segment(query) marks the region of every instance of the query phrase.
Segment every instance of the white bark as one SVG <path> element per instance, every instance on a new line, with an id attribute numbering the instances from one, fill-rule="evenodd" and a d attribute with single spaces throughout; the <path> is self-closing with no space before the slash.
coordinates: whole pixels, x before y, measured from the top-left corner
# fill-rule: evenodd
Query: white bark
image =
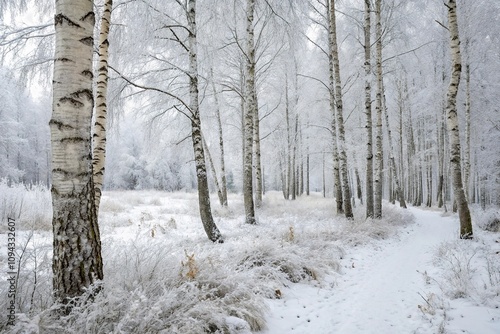
<path id="1" fill-rule="evenodd" d="M 223 130 L 222 126 L 220 106 L 218 98 L 218 93 L 216 89 L 213 74 L 213 69 L 211 69 L 212 83 L 212 87 L 216 108 L 216 115 L 219 133 L 220 160 L 221 167 L 221 182 L 222 202 L 222 206 L 228 206 L 227 191 L 227 183 L 225 163 L 225 155 L 223 134 Z"/>
<path id="2" fill-rule="evenodd" d="M 365 0 L 365 9 L 364 18 L 365 22 L 364 31 L 364 39 L 365 61 L 364 65 L 365 69 L 365 104 L 366 126 L 365 124 L 367 138 L 366 157 L 367 160 L 366 165 L 366 217 L 368 218 L 373 217 L 374 213 L 373 171 L 373 167 L 372 126 L 371 97 L 371 40 L 370 36 L 371 24 L 371 7 L 370 0 Z"/>
<path id="3" fill-rule="evenodd" d="M 397 167 L 395 162 L 394 153 L 394 149 L 392 137 L 392 133 L 390 128 L 388 112 L 384 102 L 385 120 L 387 131 L 388 139 L 390 147 L 389 153 L 390 167 L 392 171 L 393 179 L 395 187 L 396 196 L 402 208 L 407 208 L 406 203 L 404 197 L 404 193 L 401 188 L 399 180 Z"/>
<path id="4" fill-rule="evenodd" d="M 247 0 L 247 9 L 246 13 L 247 17 L 247 45 L 246 54 L 247 58 L 246 71 L 246 93 L 244 119 L 244 177 L 243 193 L 244 197 L 245 217 L 246 224 L 256 224 L 254 203 L 253 194 L 253 172 L 252 167 L 254 124 L 254 119 L 256 105 L 255 96 L 255 57 L 254 34 L 254 18 L 255 0 Z"/>
<path id="5" fill-rule="evenodd" d="M 327 0 L 328 7 L 327 5 L 328 35 L 329 51 L 328 55 L 329 61 L 329 92 L 330 112 L 332 116 L 331 128 L 332 130 L 333 170 L 334 185 L 335 191 L 336 208 L 337 214 L 343 214 L 344 212 L 343 202 L 342 183 L 340 175 L 340 171 L 339 152 L 337 138 L 337 126 L 336 107 L 335 84 L 335 76 L 333 46 L 334 32 L 332 28 L 334 16 L 331 15 L 334 0 Z"/>
<path id="6" fill-rule="evenodd" d="M 192 137 L 198 187 L 198 196 L 200 216 L 206 233 L 209 239 L 214 242 L 223 242 L 222 236 L 215 223 L 212 216 L 206 168 L 205 156 L 201 128 L 201 122 L 199 108 L 198 73 L 197 52 L 196 0 L 188 0 L 186 12 L 189 32 L 188 36 L 189 54 L 189 66 L 190 94 L 189 107 L 191 115 Z"/>
<path id="7" fill-rule="evenodd" d="M 56 2 L 55 27 L 56 36 L 53 85 L 53 110 L 50 122 L 52 153 L 52 183 L 53 225 L 53 287 L 55 297 L 65 303 L 69 302 L 69 298 L 80 296 L 88 286 L 103 278 L 100 235 L 95 207 L 94 188 L 92 177 L 91 142 L 91 123 L 94 100 L 92 90 L 93 76 L 92 65 L 94 17 L 92 0 L 60 0 Z"/>
<path id="8" fill-rule="evenodd" d="M 93 176 L 95 192 L 95 201 L 96 211 L 98 212 L 101 198 L 103 182 L 105 170 L 106 144 L 107 114 L 107 103 L 108 73 L 109 43 L 108 38 L 111 20 L 112 0 L 106 0 L 101 23 L 101 30 L 99 35 L 98 58 L 98 66 L 97 73 L 98 73 L 96 89 L 96 112 L 94 125 L 93 146 Z"/>
<path id="9" fill-rule="evenodd" d="M 447 96 L 447 122 L 449 135 L 450 155 L 453 188 L 455 199 L 458 209 L 460 221 L 460 238 L 472 238 L 473 234 L 470 212 L 463 188 L 461 170 L 459 125 L 456 104 L 456 100 L 461 74 L 461 64 L 460 43 L 457 18 L 457 13 L 456 0 L 449 0 L 447 4 L 448 10 L 448 26 L 450 33 L 450 46 L 452 65 L 452 71 Z"/>
<path id="10" fill-rule="evenodd" d="M 340 65 L 338 51 L 336 26 L 335 5 L 335 0 L 331 0 L 331 6 L 329 11 L 330 17 L 330 49 L 333 65 L 333 70 L 335 78 L 335 98 L 336 108 L 337 134 L 340 170 L 342 180 L 343 200 L 343 208 L 347 218 L 353 218 L 353 214 L 351 202 L 351 193 L 349 183 L 347 158 L 343 114 L 343 110 L 342 89 L 340 71 Z"/>
<path id="11" fill-rule="evenodd" d="M 374 218 L 382 218 L 382 183 L 383 161 L 383 149 L 382 145 L 383 141 L 382 120 L 382 107 L 383 85 L 382 60 L 382 39 L 381 16 L 381 0 L 376 0 L 375 3 L 376 27 L 376 77 L 377 81 L 376 102 L 376 151 L 375 168 L 374 191 Z"/>

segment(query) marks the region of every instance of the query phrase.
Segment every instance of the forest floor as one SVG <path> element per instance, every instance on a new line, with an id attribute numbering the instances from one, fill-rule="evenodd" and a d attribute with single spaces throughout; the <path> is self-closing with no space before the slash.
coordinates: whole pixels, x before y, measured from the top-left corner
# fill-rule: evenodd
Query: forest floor
<path id="1" fill-rule="evenodd" d="M 432 278 L 441 271 L 436 267 L 436 253 L 443 244 L 455 243 L 457 238 L 457 220 L 451 217 L 442 217 L 441 213 L 414 208 L 409 208 L 416 219 L 415 223 L 405 228 L 398 238 L 392 238 L 379 243 L 375 249 L 372 245 L 349 249 L 347 258 L 342 260 L 342 275 L 319 287 L 303 284 L 297 284 L 286 290 L 285 299 L 269 301 L 272 310 L 266 333 L 395 333 L 466 333 L 489 334 L 500 333 L 500 312 L 498 299 L 488 307 L 477 300 L 465 298 L 445 301 L 439 288 L 440 283 Z M 468 275 L 473 275 L 474 269 L 470 268 Z"/>
<path id="2" fill-rule="evenodd" d="M 5 217 L 15 211 L 19 277 L 17 284 L 15 327 L 6 326 L 6 312 L 0 312 L 0 332 L 29 334 L 108 333 L 194 334 L 209 333 L 242 334 L 362 334 L 366 333 L 401 334 L 411 333 L 486 334 L 500 333 L 500 234 L 485 231 L 475 225 L 475 240 L 458 240 L 458 216 L 434 210 L 412 208 L 405 210 L 385 202 L 383 220 L 364 220 L 364 206 L 356 206 L 354 222 L 335 214 L 333 200 L 316 193 L 300 197 L 295 201 L 285 201 L 279 192 L 269 192 L 258 210 L 258 225 L 244 225 L 242 195 L 230 194 L 228 208 L 219 207 L 215 196 L 211 198 L 214 218 L 225 240 L 223 244 L 214 244 L 207 239 L 199 219 L 196 194 L 183 192 L 133 191 L 105 192 L 100 208 L 100 223 L 104 268 L 104 288 L 91 303 L 78 306 L 66 317 L 54 318 L 51 282 L 52 238 L 50 216 L 50 194 L 47 189 L 4 188 L 0 194 L 6 196 L 0 203 L 0 213 Z M 7 309 L 9 287 L 5 270 L 0 270 L 0 309 Z M 0 268 L 7 267 L 6 226 L 0 225 Z"/>

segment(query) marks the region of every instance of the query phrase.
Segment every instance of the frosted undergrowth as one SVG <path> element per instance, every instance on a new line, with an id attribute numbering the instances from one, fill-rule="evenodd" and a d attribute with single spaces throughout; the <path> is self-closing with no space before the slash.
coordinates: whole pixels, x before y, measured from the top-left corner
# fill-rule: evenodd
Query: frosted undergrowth
<path id="1" fill-rule="evenodd" d="M 229 198 L 230 208 L 221 208 L 214 203 L 214 217 L 225 239 L 224 244 L 213 244 L 207 240 L 198 217 L 196 195 L 188 193 L 171 194 L 152 191 L 135 192 L 108 192 L 103 198 L 100 214 L 105 275 L 102 292 L 98 294 L 93 303 L 76 307 L 70 315 L 56 318 L 51 307 L 50 284 L 51 235 L 47 232 L 35 230 L 34 237 L 27 241 L 20 276 L 21 285 L 18 301 L 18 318 L 16 327 L 8 329 L 11 333 L 250 333 L 265 328 L 266 298 L 281 298 L 285 287 L 298 282 L 320 284 L 326 275 L 340 275 L 339 261 L 345 254 L 345 249 L 393 236 L 398 227 L 412 222 L 414 217 L 397 208 L 387 205 L 386 219 L 378 222 L 364 221 L 364 208 L 358 208 L 355 214 L 359 219 L 351 222 L 335 215 L 333 200 L 318 196 L 302 197 L 295 201 L 284 201 L 279 193 L 269 193 L 259 214 L 257 227 L 243 224 L 243 206 L 240 196 L 234 195 Z M 5 330 L 5 318 L 0 314 L 0 330 Z M 5 294 L 6 285 L 4 279 L 0 284 L 0 293 Z M 42 210 L 46 220 L 51 215 Z M 50 219 L 40 226 L 50 225 Z"/>
<path id="2" fill-rule="evenodd" d="M 492 209 L 484 211 L 477 206 L 472 206 L 474 236 L 473 240 L 462 240 L 458 239 L 444 242 L 434 250 L 433 269 L 429 272 L 422 273 L 425 280 L 429 287 L 430 292 L 423 296 L 425 303 L 418 307 L 430 323 L 439 323 L 439 333 L 458 333 L 463 326 L 464 313 L 470 313 L 482 325 L 490 324 L 491 328 L 482 330 L 492 330 L 499 318 L 490 310 L 497 310 L 500 306 L 500 233 L 494 233 L 488 228 L 489 224 L 498 214 L 497 210 Z"/>

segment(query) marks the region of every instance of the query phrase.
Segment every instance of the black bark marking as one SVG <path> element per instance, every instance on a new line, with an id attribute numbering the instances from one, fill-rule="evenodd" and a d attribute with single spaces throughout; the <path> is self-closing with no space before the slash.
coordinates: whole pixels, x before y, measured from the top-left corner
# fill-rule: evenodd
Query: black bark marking
<path id="1" fill-rule="evenodd" d="M 81 102 L 73 98 L 69 97 L 64 97 L 59 100 L 59 101 L 65 103 L 70 103 L 74 106 L 80 108 L 84 106 L 85 105 Z"/>
<path id="2" fill-rule="evenodd" d="M 91 79 L 93 79 L 93 75 L 92 71 L 86 70 L 85 70 L 81 72 L 82 75 Z"/>
<path id="3" fill-rule="evenodd" d="M 93 37 L 89 36 L 90 37 L 87 37 L 80 39 L 80 42 L 88 46 L 93 46 Z"/>
<path id="4" fill-rule="evenodd" d="M 67 58 L 61 57 L 63 58 L 55 58 L 55 61 L 68 62 L 74 62 L 74 61 L 68 58 Z"/>
<path id="5" fill-rule="evenodd" d="M 57 126 L 58 130 L 63 130 L 61 129 L 70 130 L 74 129 L 74 127 L 70 125 L 62 123 L 61 121 L 51 120 L 49 121 L 49 125 L 53 125 Z"/>
<path id="6" fill-rule="evenodd" d="M 62 143 L 68 142 L 71 143 L 78 143 L 88 141 L 87 139 L 80 137 L 65 137 L 67 138 L 63 138 L 59 141 Z"/>
<path id="7" fill-rule="evenodd" d="M 85 20 L 90 19 L 93 26 L 95 23 L 95 15 L 93 11 L 92 11 L 90 12 L 89 12 L 81 18 L 81 21 L 87 21 Z"/>
<path id="8" fill-rule="evenodd" d="M 54 20 L 56 26 L 60 24 L 62 25 L 65 22 L 70 26 L 81 28 L 81 26 L 75 22 L 70 19 L 66 16 L 61 13 L 56 15 L 55 16 Z"/>
<path id="9" fill-rule="evenodd" d="M 76 99 L 82 99 L 86 98 L 88 100 L 92 101 L 93 99 L 93 95 L 91 90 L 87 89 L 83 89 L 70 94 L 70 97 Z"/>
<path id="10" fill-rule="evenodd" d="M 54 168 L 56 169 L 52 169 L 52 173 L 54 174 L 58 173 L 56 174 L 62 174 L 66 176 L 70 175 L 71 174 L 67 171 L 60 168 Z"/>

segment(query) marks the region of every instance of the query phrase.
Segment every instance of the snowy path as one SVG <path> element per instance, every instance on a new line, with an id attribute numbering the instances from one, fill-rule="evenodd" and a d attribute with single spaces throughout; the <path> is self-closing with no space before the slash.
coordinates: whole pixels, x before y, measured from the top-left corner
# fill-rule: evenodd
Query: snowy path
<path id="1" fill-rule="evenodd" d="M 432 333 L 422 326 L 422 322 L 417 305 L 425 303 L 419 293 L 425 295 L 426 289 L 423 274 L 431 265 L 433 250 L 443 241 L 456 238 L 457 228 L 456 220 L 441 217 L 439 213 L 413 209 L 409 209 L 415 214 L 416 223 L 405 229 L 399 239 L 389 240 L 376 250 L 365 247 L 349 250 L 348 258 L 344 260 L 344 273 L 332 287 L 317 288 L 301 284 L 292 287 L 285 299 L 269 302 L 273 313 L 268 320 L 268 329 L 265 333 L 276 334 L 299 333 L 303 334 L 312 333 L 316 334 L 339 333 L 353 334 L 362 333 Z"/>

